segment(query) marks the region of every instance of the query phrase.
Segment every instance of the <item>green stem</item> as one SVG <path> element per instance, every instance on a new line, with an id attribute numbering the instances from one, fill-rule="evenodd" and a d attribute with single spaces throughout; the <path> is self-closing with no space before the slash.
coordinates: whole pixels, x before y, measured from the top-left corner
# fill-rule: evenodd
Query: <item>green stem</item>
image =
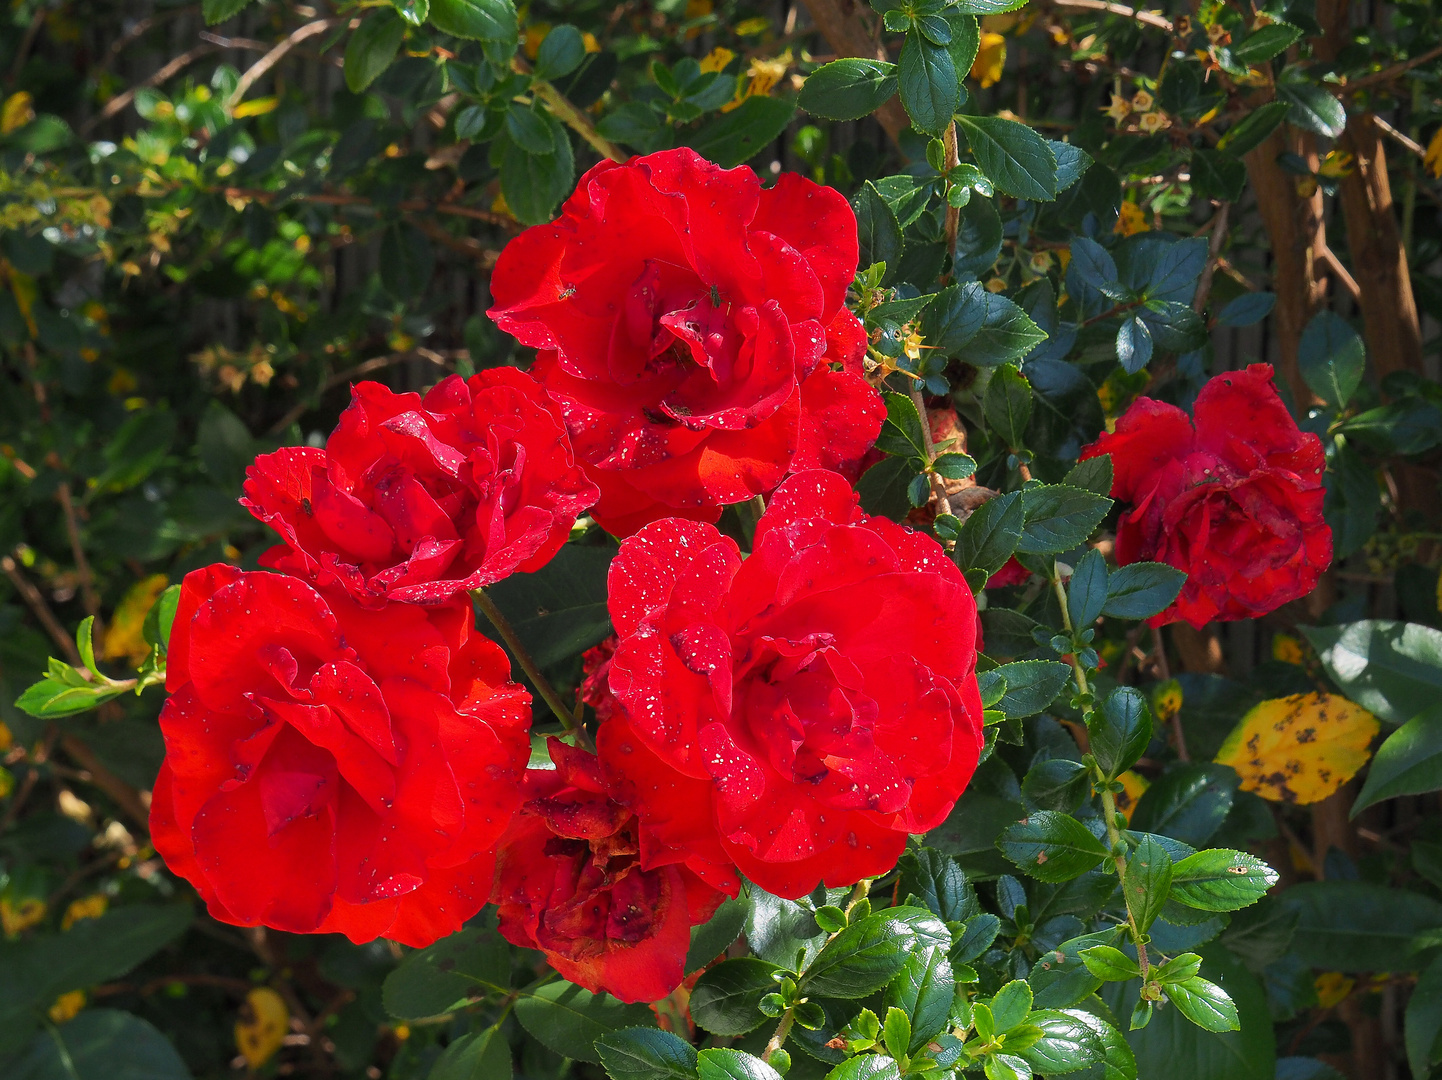
<path id="1" fill-rule="evenodd" d="M 1063 622 L 1064 628 L 1069 636 L 1073 633 L 1073 626 L 1070 616 L 1066 594 L 1059 573 L 1052 578 L 1052 582 L 1058 601 Z M 1071 663 L 1076 683 L 1081 694 L 1085 695 L 1089 693 L 1088 680 L 1074 650 L 1071 654 Z"/>
<path id="2" fill-rule="evenodd" d="M 591 147 L 604 157 L 623 164 L 630 157 L 599 133 L 588 117 L 573 104 L 552 84 L 544 80 L 535 79 L 531 87 L 533 93 L 544 102 L 555 117 L 577 132 Z M 522 57 L 518 56 L 512 60 L 512 68 L 518 72 L 530 74 L 530 66 Z"/>
<path id="3" fill-rule="evenodd" d="M 483 589 L 477 589 L 472 592 L 478 606 L 497 631 L 526 676 L 566 730 L 576 733 L 580 744 L 589 748 L 590 744 L 589 736 L 573 711 L 542 673 L 522 643 L 508 620 Z"/>

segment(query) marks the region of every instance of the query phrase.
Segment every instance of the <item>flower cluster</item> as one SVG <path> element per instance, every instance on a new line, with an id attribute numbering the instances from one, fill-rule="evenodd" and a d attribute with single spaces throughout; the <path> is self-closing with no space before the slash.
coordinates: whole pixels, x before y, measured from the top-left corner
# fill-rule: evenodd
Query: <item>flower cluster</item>
<path id="1" fill-rule="evenodd" d="M 542 952 L 568 980 L 633 1002 L 661 999 L 683 980 L 690 933 L 746 880 L 787 899 L 887 873 L 911 836 L 940 826 L 969 782 L 983 749 L 977 605 L 963 572 L 934 538 L 861 510 L 854 486 L 886 411 L 860 371 L 867 337 L 844 301 L 857 263 L 857 222 L 839 194 L 789 174 L 768 190 L 746 169 L 724 171 L 680 149 L 590 170 L 556 222 L 526 231 L 502 254 L 492 284 L 496 322 L 539 353 L 530 375 L 511 368 L 446 379 L 423 396 L 362 382 L 323 448 L 286 448 L 256 459 L 242 502 L 281 537 L 254 572 L 216 564 L 186 576 L 170 638 L 162 728 L 168 753 L 154 790 L 151 825 L 156 848 L 223 922 L 429 945 L 494 901 L 505 938 Z M 1119 561 L 1158 557 L 1189 572 L 1187 589 L 1160 621 L 1253 615 L 1309 589 L 1330 553 L 1320 514 L 1320 446 L 1296 431 L 1260 366 L 1216 380 L 1198 399 L 1195 428 L 1180 410 L 1143 399 L 1087 453 L 1113 455 L 1117 497 L 1131 504 L 1117 536 Z M 548 739 L 550 768 L 529 768 L 531 705 L 503 650 L 476 630 L 470 592 L 547 564 L 585 513 L 621 540 L 607 577 L 612 635 L 585 655 L 581 699 L 595 710 L 596 741 Z M 723 506 L 764 497 L 748 555 L 716 526 Z"/>

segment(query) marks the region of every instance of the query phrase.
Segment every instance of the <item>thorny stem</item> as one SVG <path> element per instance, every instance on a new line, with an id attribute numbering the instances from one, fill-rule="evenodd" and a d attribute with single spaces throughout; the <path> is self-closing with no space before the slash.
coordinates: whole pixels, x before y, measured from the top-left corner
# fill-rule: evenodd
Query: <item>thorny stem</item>
<path id="1" fill-rule="evenodd" d="M 937 514 L 952 514 L 952 509 L 943 478 L 930 468 L 936 457 L 935 444 L 932 437 L 931 425 L 920 388 L 914 381 L 909 387 L 909 395 L 918 413 L 926 439 L 927 451 L 927 462 L 932 493 L 937 503 Z"/>
<path id="2" fill-rule="evenodd" d="M 1121 834 L 1116 822 L 1118 812 L 1114 794 L 1110 788 L 1110 781 L 1095 764 L 1092 771 L 1097 779 L 1103 807 L 1103 818 L 1107 829 L 1109 845 L 1119 882 L 1125 883 L 1126 861 Z M 1127 907 L 1127 924 L 1137 951 L 1143 982 L 1146 982 L 1149 964 L 1143 937 L 1123 887 L 1123 897 Z M 1058 601 L 1064 627 L 1069 635 L 1073 632 L 1066 594 L 1059 574 L 1054 574 L 1052 582 Z M 1090 693 L 1084 670 L 1073 651 L 1071 663 L 1078 690 L 1084 696 Z M 1093 709 L 1091 705 L 1086 705 L 1083 715 L 1083 723 L 1089 723 Z"/>
<path id="3" fill-rule="evenodd" d="M 949 257 L 955 259 L 955 249 L 959 228 L 960 209 L 947 204 L 945 227 L 946 252 Z M 944 163 L 947 170 L 955 168 L 959 163 L 957 131 L 954 120 L 947 128 L 943 138 L 945 159 Z M 948 280 L 951 276 L 950 269 L 945 276 Z"/>
<path id="4" fill-rule="evenodd" d="M 590 748 L 590 737 L 573 711 L 542 673 L 505 616 L 483 589 L 475 589 L 472 594 L 482 612 L 495 628 L 527 677 L 567 731 L 575 732 L 581 745 Z"/>

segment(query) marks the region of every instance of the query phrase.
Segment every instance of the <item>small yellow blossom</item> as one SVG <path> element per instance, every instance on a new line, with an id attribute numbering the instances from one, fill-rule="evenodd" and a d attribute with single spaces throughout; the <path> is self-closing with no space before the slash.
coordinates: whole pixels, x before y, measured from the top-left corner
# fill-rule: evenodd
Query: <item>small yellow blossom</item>
<path id="1" fill-rule="evenodd" d="M 1139 113 L 1144 113 L 1149 111 L 1153 108 L 1154 100 L 1152 94 L 1144 90 L 1139 90 L 1134 95 L 1131 101 L 1131 105 L 1133 110 Z"/>
<path id="2" fill-rule="evenodd" d="M 1131 110 L 1131 104 L 1123 97 L 1117 94 L 1112 94 L 1109 106 L 1103 110 L 1113 121 L 1119 123 L 1128 116 Z"/>
<path id="3" fill-rule="evenodd" d="M 920 359 L 923 339 L 925 338 L 921 334 L 914 331 L 904 339 L 904 352 L 907 357 L 915 361 Z"/>
<path id="4" fill-rule="evenodd" d="M 788 50 L 777 58 L 753 58 L 747 72 L 749 81 L 747 85 L 733 100 L 722 107 L 722 112 L 728 112 L 738 107 L 747 98 L 755 96 L 765 96 L 783 79 L 792 61 L 792 52 Z"/>
<path id="5" fill-rule="evenodd" d="M 600 53 L 601 46 L 597 38 L 591 32 L 587 31 L 582 33 L 583 45 L 584 51 L 588 54 Z"/>
<path id="6" fill-rule="evenodd" d="M 1155 133 L 1169 126 L 1170 122 L 1166 114 L 1160 111 L 1149 111 L 1139 117 L 1139 125 L 1141 130 L 1149 134 Z"/>

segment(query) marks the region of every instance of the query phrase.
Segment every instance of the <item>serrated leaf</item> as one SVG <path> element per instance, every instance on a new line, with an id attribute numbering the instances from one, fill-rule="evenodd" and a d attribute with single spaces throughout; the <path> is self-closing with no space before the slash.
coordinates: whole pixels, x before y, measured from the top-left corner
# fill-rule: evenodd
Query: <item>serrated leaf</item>
<path id="1" fill-rule="evenodd" d="M 927 460 L 930 456 L 930 441 L 915 405 L 909 395 L 895 392 L 885 392 L 882 396 L 886 407 L 887 415 L 876 441 L 876 447 L 886 453 L 897 456 Z"/>
<path id="2" fill-rule="evenodd" d="M 1133 687 L 1118 687 L 1111 691 L 1088 720 L 1088 733 L 1091 751 L 1101 769 L 1108 779 L 1114 779 L 1130 768 L 1144 753 L 1152 737 L 1152 718 L 1145 697 Z"/>
<path id="3" fill-rule="evenodd" d="M 1186 580 L 1186 573 L 1162 563 L 1138 562 L 1121 567 L 1110 575 L 1108 585 L 1108 598 L 1101 614 L 1112 617 L 1139 620 L 1149 618 L 1164 610 L 1175 600 Z"/>
<path id="4" fill-rule="evenodd" d="M 848 57 L 823 65 L 808 76 L 798 97 L 798 106 L 812 115 L 840 121 L 857 120 L 869 115 L 897 93 L 897 65 L 878 60 Z"/>
<path id="5" fill-rule="evenodd" d="M 1168 900 L 1173 873 L 1172 861 L 1164 846 L 1152 837 L 1144 837 L 1129 856 L 1122 884 L 1125 902 L 1139 930 L 1146 934 Z"/>
<path id="6" fill-rule="evenodd" d="M 960 85 L 950 52 L 944 44 L 935 44 L 914 30 L 906 35 L 898 63 L 898 88 L 902 103 L 915 128 L 933 135 L 940 135 L 951 121 L 953 114 L 960 103 Z"/>
<path id="7" fill-rule="evenodd" d="M 1069 815 L 1048 811 L 1038 811 L 1004 829 L 996 845 L 1011 861 L 1029 875 L 1043 881 L 1067 881 L 1100 864 L 1108 855 L 1107 847 L 1078 821 Z"/>
<path id="8" fill-rule="evenodd" d="M 594 994 L 581 987 L 564 982 L 546 984 L 520 995 L 514 1005 L 515 1017 L 531 1035 L 554 1052 L 577 1060 L 600 1063 L 595 1043 L 604 1035 L 629 1027 L 646 1026 L 655 1019 L 647 1005 L 624 1003 L 606 994 Z"/>
<path id="9" fill-rule="evenodd" d="M 1025 510 L 1020 492 L 1012 492 L 993 498 L 974 511 L 962 524 L 952 553 L 955 560 L 963 570 L 981 570 L 991 574 L 1000 569 L 1017 549 L 1025 521 Z"/>
<path id="10" fill-rule="evenodd" d="M 1442 703 L 1415 717 L 1394 732 L 1382 743 L 1370 767 L 1366 781 L 1351 811 L 1354 818 L 1364 809 L 1380 801 L 1401 796 L 1421 794 L 1442 789 Z"/>
<path id="11" fill-rule="evenodd" d="M 1191 907 L 1215 911 L 1234 911 L 1248 906 L 1261 899 L 1278 879 L 1277 873 L 1259 859 L 1244 852 L 1224 849 L 1209 849 L 1189 856 L 1172 866 L 1171 889 L 1172 898 Z"/>
<path id="12" fill-rule="evenodd" d="M 998 117 L 958 116 L 957 123 L 964 133 L 980 168 L 999 190 L 1015 197 L 1043 201 L 1054 201 L 1057 190 L 1057 160 L 1047 140 L 1025 125 Z"/>
<path id="13" fill-rule="evenodd" d="M 802 985 L 812 995 L 823 997 L 858 998 L 883 988 L 904 966 L 909 948 L 915 941 L 914 931 L 904 923 L 882 912 L 854 922 L 829 942 L 806 970 Z"/>
<path id="14" fill-rule="evenodd" d="M 779 969 L 774 965 L 752 956 L 725 960 L 701 975 L 692 992 L 690 1004 L 691 1014 L 698 1025 L 714 1034 L 725 1037 L 740 1036 L 754 1029 L 767 1019 L 759 1010 L 760 999 L 777 989 L 771 974 Z"/>
<path id="15" fill-rule="evenodd" d="M 514 48 L 518 40 L 518 30 L 516 10 L 511 0 L 431 0 L 429 22 L 443 32 L 459 38 L 509 44 Z"/>
<path id="16" fill-rule="evenodd" d="M 1044 660 L 1023 660 L 1001 665 L 988 673 L 1002 677 L 1005 681 L 1006 691 L 996 707 L 1009 718 L 1014 719 L 1035 715 L 1049 706 L 1068 683 L 1071 677 L 1071 669 L 1067 664 Z"/>
<path id="17" fill-rule="evenodd" d="M 1360 385 L 1365 368 L 1366 354 L 1362 339 L 1343 318 L 1325 309 L 1312 317 L 1304 330 L 1298 346 L 1298 362 L 1301 373 L 1308 386 L 1333 408 L 1339 410 L 1346 406 Z"/>
<path id="18" fill-rule="evenodd" d="M 1057 484 L 1026 488 L 1022 492 L 1026 523 L 1016 550 L 1028 554 L 1051 554 L 1064 552 L 1083 544 L 1105 517 L 1112 504 L 1112 499 L 1084 490 Z"/>
<path id="19" fill-rule="evenodd" d="M 1200 977 L 1194 977 L 1183 982 L 1166 985 L 1164 991 L 1167 997 L 1181 1013 L 1198 1026 L 1210 1031 L 1221 1032 L 1240 1029 L 1240 1024 L 1235 1004 L 1222 988 Z"/>
<path id="20" fill-rule="evenodd" d="M 596 1048 L 602 1064 L 612 1080 L 694 1080 L 699 1059 L 696 1049 L 674 1034 L 654 1028 L 639 1027 L 612 1032 L 597 1038 Z"/>

